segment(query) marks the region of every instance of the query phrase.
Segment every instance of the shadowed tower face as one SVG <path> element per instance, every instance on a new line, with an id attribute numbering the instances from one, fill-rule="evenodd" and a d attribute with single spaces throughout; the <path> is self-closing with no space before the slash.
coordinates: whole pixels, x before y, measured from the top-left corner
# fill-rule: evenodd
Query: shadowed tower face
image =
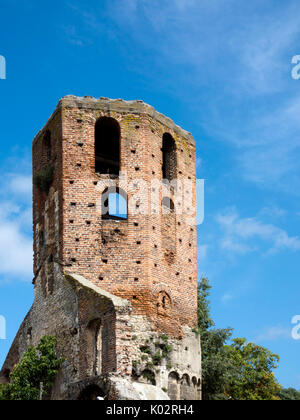
<path id="1" fill-rule="evenodd" d="M 196 207 L 196 165 L 195 144 L 192 136 L 147 105 L 139 101 L 129 102 L 118 100 L 67 97 L 62 99 L 58 108 L 41 133 L 36 137 L 33 147 L 34 195 L 34 266 L 36 278 L 42 271 L 42 289 L 45 296 L 52 293 L 55 286 L 53 262 L 59 263 L 69 271 L 82 276 L 101 288 L 132 303 L 133 314 L 145 316 L 150 319 L 157 330 L 167 332 L 175 337 L 182 335 L 182 326 L 195 327 L 197 320 L 197 247 L 196 228 L 191 222 L 190 207 Z M 167 187 L 171 180 L 173 187 Z"/>

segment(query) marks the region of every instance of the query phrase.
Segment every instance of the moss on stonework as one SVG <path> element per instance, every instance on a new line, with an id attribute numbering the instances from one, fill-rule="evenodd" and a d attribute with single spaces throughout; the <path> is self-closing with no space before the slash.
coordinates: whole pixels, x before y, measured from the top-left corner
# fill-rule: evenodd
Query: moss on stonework
<path id="1" fill-rule="evenodd" d="M 53 166 L 49 165 L 48 165 L 40 171 L 35 174 L 34 179 L 34 185 L 41 191 L 48 193 L 53 181 L 54 177 L 54 170 Z"/>
<path id="2" fill-rule="evenodd" d="M 134 376 L 142 376 L 145 369 L 152 370 L 156 367 L 161 366 L 163 361 L 166 360 L 166 365 L 168 370 L 172 370 L 172 366 L 170 360 L 170 356 L 174 348 L 169 344 L 169 339 L 167 335 L 163 334 L 154 341 L 154 337 L 152 336 L 144 341 L 145 344 L 139 347 L 141 354 L 141 361 L 134 361 L 132 365 L 133 365 Z"/>

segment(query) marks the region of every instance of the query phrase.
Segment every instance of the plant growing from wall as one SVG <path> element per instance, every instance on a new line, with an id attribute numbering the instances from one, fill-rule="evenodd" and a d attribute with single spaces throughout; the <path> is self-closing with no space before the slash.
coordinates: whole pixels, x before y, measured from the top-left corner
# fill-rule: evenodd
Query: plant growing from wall
<path id="1" fill-rule="evenodd" d="M 48 193 L 54 178 L 54 170 L 53 166 L 49 165 L 48 165 L 40 171 L 35 174 L 34 179 L 34 185 L 41 191 Z"/>
<path id="2" fill-rule="evenodd" d="M 145 340 L 144 344 L 140 346 L 141 357 L 139 361 L 133 361 L 133 374 L 136 376 L 142 376 L 146 378 L 150 383 L 155 383 L 155 374 L 150 371 L 161 365 L 165 360 L 167 369 L 171 370 L 172 368 L 170 357 L 173 349 L 169 342 L 169 339 L 167 335 L 164 334 L 154 341 L 154 337 Z M 149 376 L 151 372 L 151 379 Z"/>
<path id="3" fill-rule="evenodd" d="M 48 397 L 57 374 L 64 360 L 57 358 L 55 348 L 57 338 L 50 336 L 43 336 L 36 347 L 30 347 L 23 355 L 22 359 L 19 364 L 17 364 L 10 375 L 10 383 L 6 385 L 0 385 L 0 400 L 39 400 Z"/>

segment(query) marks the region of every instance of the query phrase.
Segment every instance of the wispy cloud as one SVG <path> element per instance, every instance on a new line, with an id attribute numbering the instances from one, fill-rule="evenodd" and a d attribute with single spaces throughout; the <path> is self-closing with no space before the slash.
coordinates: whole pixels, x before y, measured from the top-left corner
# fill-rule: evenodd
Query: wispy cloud
<path id="1" fill-rule="evenodd" d="M 208 249 L 208 245 L 199 245 L 198 243 L 197 253 L 198 251 L 198 259 L 200 260 L 204 260 L 207 256 Z"/>
<path id="2" fill-rule="evenodd" d="M 270 254 L 281 250 L 300 251 L 300 238 L 296 236 L 289 236 L 286 231 L 272 224 L 266 224 L 254 217 L 252 218 L 241 218 L 235 209 L 230 209 L 222 213 L 218 214 L 216 218 L 217 222 L 223 231 L 223 236 L 220 242 L 221 249 L 241 254 L 245 254 L 249 252 L 262 249 L 259 241 L 264 241 L 264 246 L 268 247 Z"/>
<path id="3" fill-rule="evenodd" d="M 30 175 L 18 174 L 3 176 L 0 188 L 0 282 L 16 280 L 28 281 L 32 281 L 32 261 L 33 257 L 32 244 L 32 237 L 31 233 L 32 225 L 31 196 L 31 189 L 32 181 Z"/>
<path id="4" fill-rule="evenodd" d="M 121 2 L 117 0 L 105 1 L 100 7 L 94 4 L 87 6 L 73 0 L 72 7 L 83 24 L 66 28 L 70 42 L 86 44 L 87 35 L 90 42 L 100 46 L 105 32 L 107 38 L 117 40 L 117 45 L 127 57 L 127 65 L 137 73 L 142 73 L 144 79 L 161 91 L 167 90 L 192 107 L 195 118 L 210 137 L 231 144 L 237 165 L 231 169 L 243 178 L 263 188 L 282 190 L 294 194 L 299 193 L 300 173 L 298 162 L 300 153 L 299 120 L 300 104 L 298 90 L 300 83 L 291 79 L 291 57 L 299 52 L 300 30 L 300 16 L 298 12 L 299 3 L 293 0 L 284 5 L 264 4 L 260 1 L 244 2 L 237 0 L 173 0 L 130 0 Z"/>
<path id="5" fill-rule="evenodd" d="M 261 342 L 276 341 L 284 339 L 284 340 L 288 339 L 292 339 L 291 333 L 291 329 L 286 327 L 281 326 L 283 325 L 279 325 L 277 326 L 269 327 L 264 329 L 253 341 L 257 342 Z"/>

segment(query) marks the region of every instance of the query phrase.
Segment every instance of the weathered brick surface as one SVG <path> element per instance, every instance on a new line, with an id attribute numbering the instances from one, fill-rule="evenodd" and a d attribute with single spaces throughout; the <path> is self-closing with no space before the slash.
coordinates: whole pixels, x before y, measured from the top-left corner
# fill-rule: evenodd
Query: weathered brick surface
<path id="1" fill-rule="evenodd" d="M 158 215 L 137 215 L 129 213 L 127 221 L 102 220 L 97 208 L 102 192 L 101 183 L 109 177 L 95 174 L 95 149 L 94 144 L 95 124 L 100 116 L 109 116 L 115 118 L 121 126 L 121 171 L 126 172 L 129 183 L 139 178 L 148 184 L 155 179 L 160 182 L 162 178 L 162 150 L 164 133 L 170 133 L 176 141 L 176 151 L 170 154 L 177 163 L 171 162 L 169 172 L 176 173 L 178 180 L 189 179 L 195 184 L 196 172 L 195 146 L 192 137 L 187 133 L 143 103 L 86 99 L 67 97 L 61 101 L 53 118 L 34 141 L 34 172 L 46 165 L 45 134 L 50 131 L 53 140 L 51 160 L 55 168 L 54 188 L 60 202 L 59 226 L 55 217 L 55 205 L 53 199 L 48 204 L 48 236 L 46 245 L 41 248 L 38 243 L 38 233 L 45 225 L 45 195 L 34 189 L 35 267 L 36 272 L 43 261 L 42 255 L 47 246 L 46 255 L 52 254 L 56 256 L 75 273 L 80 274 L 100 287 L 132 302 L 134 313 L 149 316 L 158 327 L 180 337 L 180 325 L 194 326 L 196 322 L 196 307 L 197 303 L 196 230 L 187 224 L 187 215 L 164 215 L 161 207 Z M 159 294 L 168 291 L 171 308 L 166 318 L 157 310 Z M 126 191 L 130 200 L 137 191 Z M 170 317 L 178 323 L 175 328 L 169 321 Z M 195 189 L 189 193 L 194 195 L 193 200 L 195 203 Z M 164 195 L 160 193 L 159 202 Z"/>
<path id="2" fill-rule="evenodd" d="M 7 372 L 13 368 L 29 345 L 35 345 L 43 335 L 55 335 L 57 339 L 57 352 L 65 361 L 53 388 L 52 399 L 75 399 L 85 390 L 91 393 L 101 384 L 103 392 L 111 399 L 124 399 L 139 395 L 132 381 L 133 363 L 141 357 L 140 348 L 150 336 L 158 340 L 162 333 L 168 334 L 173 350 L 168 365 L 165 359 L 161 366 L 153 372 L 157 389 L 169 389 L 169 395 L 174 399 L 199 399 L 201 395 L 201 358 L 200 339 L 192 330 L 197 321 L 197 245 L 196 228 L 189 224 L 191 215 L 177 211 L 166 214 L 162 201 L 167 193 L 160 190 L 164 163 L 166 175 L 182 181 L 189 180 L 191 184 L 186 192 L 195 207 L 196 158 L 194 141 L 191 135 L 141 101 L 126 102 L 119 100 L 67 97 L 61 100 L 45 127 L 35 138 L 33 144 L 33 204 L 35 301 L 20 329 L 1 372 L 0 380 L 7 381 Z M 95 174 L 95 124 L 101 116 L 114 118 L 119 123 L 121 131 L 121 177 Z M 127 220 L 104 220 L 98 210 L 101 206 L 102 194 L 111 180 L 116 181 L 118 187 L 127 194 L 129 204 Z M 53 168 L 53 181 L 48 191 L 41 191 L 36 182 L 37 176 L 46 168 Z M 176 147 L 168 149 L 167 162 L 163 162 L 163 139 L 166 132 L 174 138 Z M 171 189 L 171 197 L 177 210 L 186 204 L 176 196 L 176 189 Z M 156 214 L 150 212 L 149 192 L 155 195 L 158 206 Z M 154 391 L 144 384 L 145 399 Z M 145 202 L 148 208 L 147 214 L 135 213 L 137 209 L 144 210 Z M 141 193 L 137 190 L 142 182 L 148 187 Z M 145 382 L 142 375 L 134 380 Z M 138 192 L 141 197 L 132 201 Z M 128 183 L 124 187 L 124 173 Z"/>

